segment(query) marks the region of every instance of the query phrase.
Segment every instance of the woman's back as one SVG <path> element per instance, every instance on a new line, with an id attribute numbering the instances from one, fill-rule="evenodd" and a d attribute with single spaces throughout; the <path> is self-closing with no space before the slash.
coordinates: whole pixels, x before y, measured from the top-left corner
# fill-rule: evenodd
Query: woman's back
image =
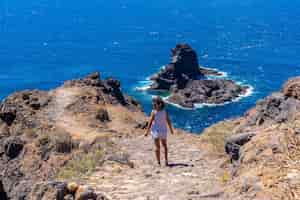
<path id="1" fill-rule="evenodd" d="M 167 120 L 166 111 L 164 110 L 160 110 L 162 111 L 154 111 L 154 119 L 152 125 L 151 130 L 157 132 L 167 132 Z"/>

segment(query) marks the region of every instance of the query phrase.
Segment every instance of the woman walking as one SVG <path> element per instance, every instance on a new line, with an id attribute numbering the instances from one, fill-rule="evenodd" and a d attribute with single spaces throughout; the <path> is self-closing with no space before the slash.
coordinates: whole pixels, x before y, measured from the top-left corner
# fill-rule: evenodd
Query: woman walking
<path id="1" fill-rule="evenodd" d="M 165 104 L 161 97 L 154 97 L 152 101 L 153 105 L 153 109 L 151 113 L 150 119 L 148 125 L 145 136 L 148 136 L 150 132 L 154 141 L 155 147 L 155 153 L 158 164 L 159 165 L 161 165 L 160 158 L 160 145 L 162 145 L 164 149 L 165 161 L 165 165 L 167 166 L 169 165 L 168 160 L 168 148 L 167 141 L 168 127 L 172 135 L 174 133 L 171 121 L 168 114 L 165 109 Z"/>

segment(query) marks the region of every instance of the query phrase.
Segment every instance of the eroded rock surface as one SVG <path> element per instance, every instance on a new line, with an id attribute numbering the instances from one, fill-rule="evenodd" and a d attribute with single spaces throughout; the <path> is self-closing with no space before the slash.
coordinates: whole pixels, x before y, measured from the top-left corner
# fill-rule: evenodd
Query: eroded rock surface
<path id="1" fill-rule="evenodd" d="M 299 135 L 300 119 L 300 103 L 299 99 L 300 81 L 298 77 L 288 81 L 283 87 L 281 91 L 273 94 L 258 102 L 256 106 L 248 111 L 243 117 L 234 120 L 237 125 L 232 128 L 232 135 L 227 140 L 225 148 L 233 160 L 238 160 L 232 163 L 234 164 L 227 167 L 231 172 L 231 178 L 226 187 L 225 191 L 230 192 L 233 199 L 270 199 L 274 200 L 285 199 L 300 199 L 300 178 L 300 170 L 299 166 L 300 152 L 300 139 Z"/>

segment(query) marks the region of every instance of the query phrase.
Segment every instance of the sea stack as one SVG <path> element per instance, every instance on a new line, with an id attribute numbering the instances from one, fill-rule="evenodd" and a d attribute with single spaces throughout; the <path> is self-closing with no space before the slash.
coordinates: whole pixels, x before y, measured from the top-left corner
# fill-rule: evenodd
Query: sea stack
<path id="1" fill-rule="evenodd" d="M 151 77 L 152 83 L 149 90 L 156 91 L 168 91 L 171 93 L 167 100 L 172 103 L 189 108 L 194 108 L 196 104 L 201 104 L 205 103 L 214 104 L 220 104 L 231 101 L 247 92 L 248 87 L 239 85 L 231 80 L 220 79 L 212 80 L 208 80 L 206 77 L 210 75 L 217 76 L 223 75 L 217 71 L 200 67 L 196 51 L 188 44 L 177 44 L 176 47 L 171 50 L 171 62 L 164 67 L 156 74 Z"/>

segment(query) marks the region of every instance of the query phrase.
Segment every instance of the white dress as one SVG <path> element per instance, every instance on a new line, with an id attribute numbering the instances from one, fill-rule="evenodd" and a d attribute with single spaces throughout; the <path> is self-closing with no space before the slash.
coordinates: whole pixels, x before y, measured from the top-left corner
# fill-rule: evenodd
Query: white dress
<path id="1" fill-rule="evenodd" d="M 154 139 L 160 138 L 161 139 L 167 139 L 167 115 L 165 110 L 161 110 L 163 111 L 153 111 L 154 113 L 154 119 L 151 126 L 151 134 Z"/>

